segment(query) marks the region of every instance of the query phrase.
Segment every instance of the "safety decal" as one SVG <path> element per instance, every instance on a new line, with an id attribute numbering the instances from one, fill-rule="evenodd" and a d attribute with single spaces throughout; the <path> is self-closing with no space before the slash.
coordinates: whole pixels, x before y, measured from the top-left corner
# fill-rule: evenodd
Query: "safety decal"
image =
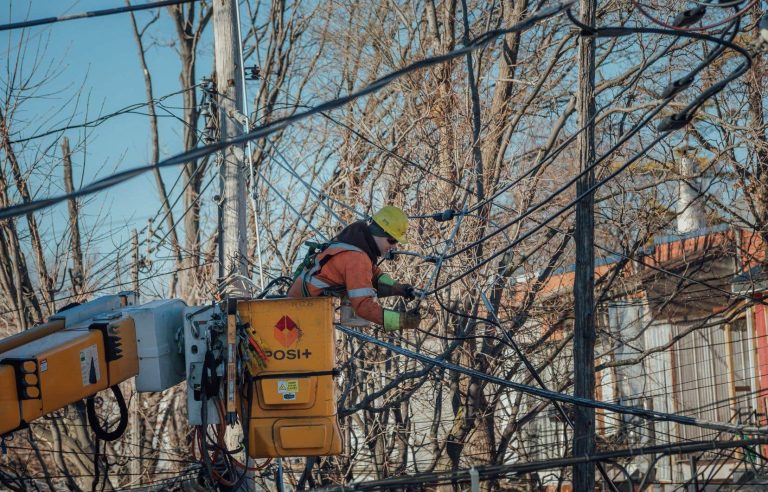
<path id="1" fill-rule="evenodd" d="M 282 395 L 283 400 L 289 401 L 291 400 L 295 400 L 296 394 L 299 390 L 299 384 L 298 380 L 278 380 L 277 385 L 278 393 Z"/>
<path id="2" fill-rule="evenodd" d="M 100 378 L 100 372 L 97 346 L 94 344 L 85 348 L 80 351 L 80 360 L 81 378 L 83 386 L 97 383 Z"/>
<path id="3" fill-rule="evenodd" d="M 298 326 L 291 318 L 286 315 L 281 318 L 276 324 L 274 328 L 274 334 L 275 338 L 282 346 L 287 347 L 291 346 L 294 343 L 300 338 L 301 332 Z"/>
<path id="4" fill-rule="evenodd" d="M 48 364 L 47 359 L 42 359 L 40 362 L 40 372 L 44 372 L 48 370 Z"/>

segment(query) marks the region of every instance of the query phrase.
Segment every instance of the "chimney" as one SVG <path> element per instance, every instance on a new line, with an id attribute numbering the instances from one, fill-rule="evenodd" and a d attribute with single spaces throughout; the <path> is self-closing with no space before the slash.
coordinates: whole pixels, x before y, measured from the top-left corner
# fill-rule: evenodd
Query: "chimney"
<path id="1" fill-rule="evenodd" d="M 684 234 L 705 228 L 705 220 L 704 197 L 700 196 L 701 191 L 700 182 L 700 170 L 695 157 L 695 148 L 686 146 L 677 150 L 680 158 L 680 178 L 678 182 L 677 223 L 678 234 Z"/>

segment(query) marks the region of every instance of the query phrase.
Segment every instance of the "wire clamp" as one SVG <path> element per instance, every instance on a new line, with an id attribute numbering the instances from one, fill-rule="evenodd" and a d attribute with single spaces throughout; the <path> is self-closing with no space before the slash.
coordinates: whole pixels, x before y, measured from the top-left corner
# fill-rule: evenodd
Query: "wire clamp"
<path id="1" fill-rule="evenodd" d="M 692 8 L 679 13 L 675 18 L 672 25 L 676 28 L 684 28 L 694 24 L 702 19 L 706 13 L 707 9 L 703 6 L 697 6 L 699 7 Z"/>
<path id="2" fill-rule="evenodd" d="M 452 219 L 461 214 L 455 210 L 451 209 L 447 209 L 446 211 L 440 212 L 435 213 L 430 216 L 433 220 L 440 222 L 444 222 Z"/>
<path id="3" fill-rule="evenodd" d="M 231 109 L 228 114 L 229 116 L 230 117 L 239 123 L 247 127 L 249 125 L 249 121 L 246 115 L 236 109 Z"/>
<path id="4" fill-rule="evenodd" d="M 579 35 L 583 37 L 596 37 L 598 33 L 597 29 L 582 22 L 577 19 L 572 13 L 570 8 L 566 9 L 566 14 L 573 24 L 580 30 Z"/>
<path id="5" fill-rule="evenodd" d="M 664 118 L 658 123 L 657 127 L 657 131 L 662 132 L 667 132 L 677 130 L 683 128 L 689 124 L 692 118 L 691 115 L 682 112 L 668 116 Z"/>
<path id="6" fill-rule="evenodd" d="M 480 481 L 479 472 L 475 466 L 472 466 L 469 472 L 471 483 L 471 492 L 480 492 Z"/>

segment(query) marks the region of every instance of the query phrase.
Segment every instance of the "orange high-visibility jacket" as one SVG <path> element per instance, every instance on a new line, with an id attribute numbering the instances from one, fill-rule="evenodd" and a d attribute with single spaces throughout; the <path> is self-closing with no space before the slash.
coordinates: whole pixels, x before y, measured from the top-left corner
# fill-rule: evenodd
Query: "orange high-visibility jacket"
<path id="1" fill-rule="evenodd" d="M 346 293 L 357 316 L 378 324 L 383 325 L 383 309 L 376 301 L 376 292 L 374 285 L 377 279 L 382 273 L 363 250 L 353 245 L 341 242 L 331 242 L 328 247 L 317 255 L 314 262 L 298 276 L 288 291 L 288 297 L 312 297 Z"/>

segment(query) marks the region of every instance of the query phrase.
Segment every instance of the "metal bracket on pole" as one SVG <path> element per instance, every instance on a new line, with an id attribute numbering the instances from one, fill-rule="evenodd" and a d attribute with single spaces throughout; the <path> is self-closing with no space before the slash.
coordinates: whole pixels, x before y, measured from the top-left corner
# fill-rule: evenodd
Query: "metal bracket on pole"
<path id="1" fill-rule="evenodd" d="M 231 426 L 236 420 L 236 382 L 237 352 L 236 347 L 237 337 L 236 333 L 237 319 L 237 301 L 234 297 L 227 300 L 227 364 L 226 399 L 227 421 Z"/>
<path id="2" fill-rule="evenodd" d="M 228 114 L 230 117 L 242 125 L 246 127 L 246 132 L 249 124 L 249 121 L 246 115 L 236 109 L 233 109 L 228 112 Z"/>

